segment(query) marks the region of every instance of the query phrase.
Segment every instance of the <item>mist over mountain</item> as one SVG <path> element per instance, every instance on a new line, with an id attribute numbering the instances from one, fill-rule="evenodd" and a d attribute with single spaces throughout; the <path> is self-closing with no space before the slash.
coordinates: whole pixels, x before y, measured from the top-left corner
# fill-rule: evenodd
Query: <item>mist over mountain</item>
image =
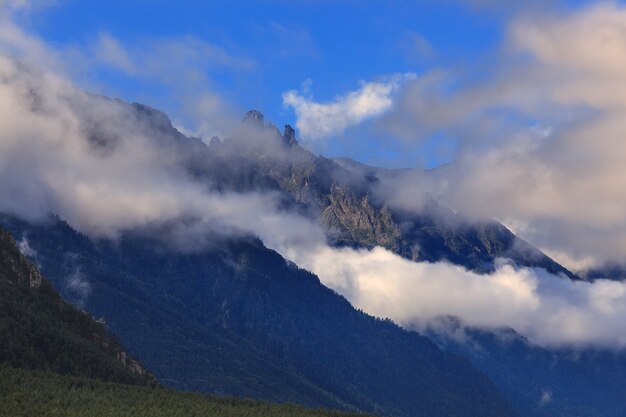
<path id="1" fill-rule="evenodd" d="M 597 344 L 603 346 L 619 346 L 620 310 L 599 312 L 606 299 L 603 283 L 584 282 L 494 221 L 464 218 L 423 195 L 424 208 L 411 212 L 387 204 L 381 196 L 380 183 L 404 173 L 327 159 L 302 149 L 289 125 L 281 132 L 265 122 L 260 111 L 249 112 L 231 137 L 204 142 L 180 134 L 163 113 L 146 106 L 83 94 L 63 83 L 57 91 L 44 83 L 33 90 L 39 107 L 25 107 L 23 119 L 33 119 L 17 129 L 29 142 L 4 143 L 7 166 L 37 166 L 38 172 L 27 171 L 4 182 L 5 187 L 27 190 L 25 180 L 31 185 L 31 193 L 16 193 L 17 199 L 3 202 L 4 222 L 67 299 L 106 319 L 111 328 L 163 383 L 174 387 L 312 405 L 406 415 L 418 408 L 445 415 L 473 404 L 466 388 L 443 385 L 437 390 L 441 403 L 426 404 L 424 398 L 370 389 L 374 381 L 402 380 L 413 393 L 425 368 L 417 368 L 403 377 L 361 376 L 366 385 L 343 388 L 353 373 L 368 372 L 356 364 L 380 361 L 370 352 L 401 349 L 399 343 L 410 343 L 384 369 L 407 369 L 409 358 L 430 350 L 428 362 L 412 366 L 432 368 L 434 356 L 444 354 L 426 340 L 393 327 L 393 334 L 408 341 L 358 348 L 357 340 L 377 340 L 390 324 L 366 317 L 350 319 L 350 304 L 330 295 L 328 311 L 340 310 L 323 321 L 315 302 L 303 313 L 289 301 L 314 291 L 287 287 L 286 276 L 307 274 L 283 261 L 269 265 L 273 255 L 254 238 L 258 236 L 299 264 L 319 273 L 324 282 L 344 294 L 353 304 L 381 317 L 391 317 L 409 328 L 428 330 L 442 316 L 455 315 L 468 324 L 494 330 L 509 325 L 548 346 Z M 562 329 L 569 316 L 546 326 L 554 315 L 552 308 L 579 309 L 579 320 L 594 320 L 600 313 L 611 318 L 595 332 Z M 459 364 L 479 393 L 492 398 L 481 413 L 501 413 L 508 408 L 476 371 Z M 356 333 L 344 350 L 351 357 L 336 363 L 338 344 L 353 319 L 363 323 L 366 336 Z M 493 368 L 495 362 L 480 362 L 461 344 L 453 349 L 467 356 L 505 389 L 509 380 Z M 83 157 L 75 169 L 100 169 L 90 177 L 70 177 L 64 182 L 48 183 L 77 161 L 69 148 Z M 527 402 L 542 395 L 537 389 L 525 396 L 514 389 L 506 391 L 518 407 L 536 412 Z M 547 383 L 543 376 L 521 376 L 515 387 L 530 383 L 543 387 Z M 74 126 L 62 136 L 45 129 L 31 132 L 37 123 L 62 129 Z M 37 83 L 41 75 L 15 72 L 16 80 Z M 59 212 L 86 237 L 48 215 Z M 598 298 L 587 306 L 571 301 L 588 293 Z M 572 400 L 555 397 L 556 410 L 568 410 Z M 13 83 L 4 84 L 23 102 L 31 103 Z M 442 379 L 448 378 L 453 358 L 443 359 Z M 84 198 L 86 193 L 108 190 L 105 199 Z M 583 373 L 599 365 L 593 360 L 574 369 Z M 469 399 L 457 402 L 446 397 L 457 390 Z M 46 141 L 66 140 L 64 148 L 49 148 Z M 318 344 L 324 333 L 330 350 L 325 355 Z M 540 368 L 548 362 L 541 355 L 529 363 Z M 538 310 L 537 299 L 556 299 Z M 38 165 L 18 159 L 37 157 Z M 493 352 L 498 355 L 505 349 L 496 343 Z M 410 347 L 414 337 L 423 347 Z M 7 62 L 9 73 L 19 64 Z M 25 143 L 32 147 L 25 154 L 21 147 Z M 466 293 L 468 285 L 481 290 Z M 316 349 L 304 348 L 315 340 Z M 295 329 L 312 332 L 305 337 Z"/>
<path id="2" fill-rule="evenodd" d="M 468 1 L 370 6 L 372 16 L 360 15 L 347 2 L 306 4 L 243 4 L 236 15 L 220 4 L 178 4 L 155 30 L 185 22 L 185 35 L 161 37 L 139 31 L 123 36 L 107 29 L 74 39 L 80 28 L 71 24 L 40 25 L 56 6 L 84 17 L 86 27 L 117 16 L 125 30 L 142 24 L 118 4 L 90 6 L 101 13 L 86 13 L 79 4 L 30 1 L 0 2 L 0 227 L 0 278 L 4 287 L 0 328 L 8 342 L 0 346 L 9 379 L 40 381 L 38 372 L 53 372 L 62 385 L 84 377 L 118 383 L 153 386 L 155 382 L 176 389 L 387 416 L 623 416 L 626 410 L 622 388 L 626 383 L 625 174 L 623 133 L 626 8 L 614 2 L 533 2 L 520 6 Z M 321 16 L 340 23 L 340 33 L 312 23 Z M 195 35 L 210 28 L 211 42 Z M 165 5 L 150 8 L 155 17 Z"/>

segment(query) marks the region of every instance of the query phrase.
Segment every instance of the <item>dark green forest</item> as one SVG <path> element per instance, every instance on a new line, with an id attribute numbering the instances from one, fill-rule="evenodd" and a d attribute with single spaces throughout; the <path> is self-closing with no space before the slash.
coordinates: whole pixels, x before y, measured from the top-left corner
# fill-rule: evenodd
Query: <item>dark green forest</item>
<path id="1" fill-rule="evenodd" d="M 80 377 L 64 376 L 38 371 L 33 371 L 0 367 L 0 416 L 5 417 L 75 417 L 144 417 L 265 417 L 333 417 L 350 416 L 344 413 L 315 409 L 309 409 L 293 405 L 280 405 L 249 400 L 241 400 L 181 392 L 155 387 L 114 383 Z"/>

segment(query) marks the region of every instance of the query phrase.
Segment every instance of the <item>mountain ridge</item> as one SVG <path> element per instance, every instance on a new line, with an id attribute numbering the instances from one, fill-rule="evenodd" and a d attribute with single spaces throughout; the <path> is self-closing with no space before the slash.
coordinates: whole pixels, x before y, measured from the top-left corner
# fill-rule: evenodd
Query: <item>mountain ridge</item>
<path id="1" fill-rule="evenodd" d="M 217 189 L 239 192 L 251 189 L 280 192 L 289 203 L 303 214 L 320 223 L 325 230 L 329 241 L 333 245 L 371 248 L 381 246 L 409 260 L 432 262 L 446 261 L 480 273 L 494 272 L 497 258 L 509 258 L 517 267 L 538 267 L 558 275 L 563 274 L 572 279 L 581 279 L 499 223 L 490 219 L 468 220 L 442 205 L 427 195 L 421 213 L 392 207 L 378 197 L 375 188 L 381 177 L 392 177 L 401 171 L 371 167 L 360 163 L 347 163 L 345 159 L 334 160 L 312 154 L 297 143 L 293 129 L 288 125 L 282 135 L 273 124 L 265 124 L 262 112 L 251 110 L 253 123 L 244 123 L 246 127 L 219 143 L 213 141 L 190 160 L 190 170 L 199 180 L 208 182 Z"/>

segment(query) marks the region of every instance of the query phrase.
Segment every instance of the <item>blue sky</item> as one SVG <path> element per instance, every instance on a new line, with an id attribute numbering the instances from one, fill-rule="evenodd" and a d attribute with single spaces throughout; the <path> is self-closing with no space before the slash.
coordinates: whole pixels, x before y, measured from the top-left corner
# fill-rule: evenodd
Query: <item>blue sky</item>
<path id="1" fill-rule="evenodd" d="M 21 25 L 50 44 L 60 48 L 86 49 L 107 36 L 132 54 L 146 45 L 174 39 L 179 44 L 190 38 L 219 51 L 218 64 L 214 64 L 215 56 L 207 56 L 206 61 L 197 57 L 182 65 L 196 66 L 202 81 L 192 85 L 167 78 L 164 74 L 145 76 L 139 71 L 128 73 L 107 65 L 90 66 L 84 76 L 85 88 L 131 101 L 139 101 L 164 110 L 179 124 L 193 130 L 202 113 L 191 115 L 183 103 L 204 88 L 228 106 L 234 115 L 253 107 L 263 111 L 267 118 L 280 126 L 285 123 L 296 124 L 295 112 L 283 103 L 283 93 L 308 83 L 308 95 L 317 102 L 325 102 L 359 88 L 362 82 L 376 81 L 393 74 L 413 73 L 419 76 L 435 68 L 476 68 L 486 65 L 500 46 L 508 19 L 525 10 L 496 1 L 437 1 L 433 0 L 411 1 L 392 0 L 388 1 L 314 0 L 292 1 L 213 1 L 117 0 L 107 1 L 63 0 L 16 16 Z M 382 132 L 367 122 L 337 133 L 314 150 L 330 156 L 350 156 L 366 162 L 390 166 L 420 165 L 430 167 L 447 162 L 453 157 L 456 146 L 454 135 L 439 132 L 415 143 L 395 140 L 391 132 Z M 581 1 L 561 3 L 548 1 L 542 4 L 546 11 L 573 7 Z M 166 68 L 159 71 L 171 72 L 173 78 L 190 78 L 178 68 Z M 178 59 L 164 54 L 154 59 L 165 61 Z"/>

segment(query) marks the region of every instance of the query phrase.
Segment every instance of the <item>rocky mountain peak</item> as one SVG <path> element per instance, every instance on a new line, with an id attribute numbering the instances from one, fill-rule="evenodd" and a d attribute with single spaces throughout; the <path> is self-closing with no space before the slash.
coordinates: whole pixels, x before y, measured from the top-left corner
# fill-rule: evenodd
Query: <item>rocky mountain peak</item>
<path id="1" fill-rule="evenodd" d="M 243 122 L 248 123 L 249 123 L 254 126 L 261 127 L 265 126 L 264 125 L 264 115 L 259 111 L 254 109 L 247 111 L 243 119 Z"/>

